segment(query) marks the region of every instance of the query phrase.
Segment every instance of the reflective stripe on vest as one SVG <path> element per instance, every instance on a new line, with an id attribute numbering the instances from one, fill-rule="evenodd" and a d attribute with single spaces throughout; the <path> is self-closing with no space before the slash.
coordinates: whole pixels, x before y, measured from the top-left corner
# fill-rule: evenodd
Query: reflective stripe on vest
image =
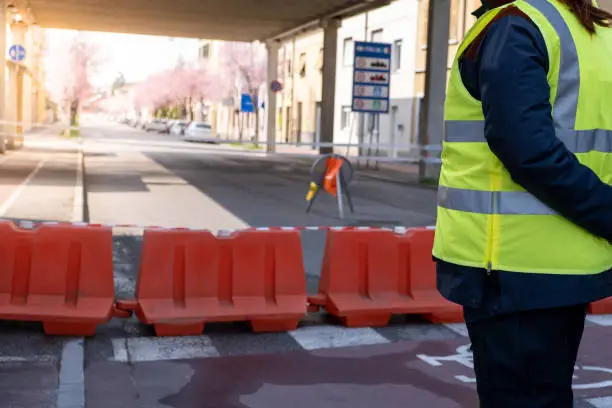
<path id="1" fill-rule="evenodd" d="M 557 213 L 528 192 L 514 191 L 500 192 L 502 191 L 485 191 L 461 189 L 440 186 L 438 190 L 438 205 L 443 208 L 467 212 L 491 215 L 495 214 L 508 215 L 554 215 Z"/>
<path id="2" fill-rule="evenodd" d="M 612 153 L 612 131 L 603 129 L 581 130 L 563 129 L 557 128 L 555 131 L 556 135 L 572 153 L 587 153 L 593 151 L 605 153 Z M 484 121 L 445 121 L 445 137 L 444 141 L 450 143 L 478 142 L 482 143 L 486 142 L 484 134 Z"/>

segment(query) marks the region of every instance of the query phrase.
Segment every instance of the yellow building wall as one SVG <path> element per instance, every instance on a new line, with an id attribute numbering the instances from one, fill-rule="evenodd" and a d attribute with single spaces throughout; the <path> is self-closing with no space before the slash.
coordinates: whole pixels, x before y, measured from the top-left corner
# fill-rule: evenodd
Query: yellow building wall
<path id="1" fill-rule="evenodd" d="M 281 47 L 279 58 L 279 76 L 283 78 L 284 88 L 277 97 L 278 114 L 277 123 L 277 139 L 283 141 L 309 143 L 314 141 L 317 123 L 317 107 L 321 99 L 322 86 L 323 40 L 323 33 L 320 29 L 287 41 Z"/>

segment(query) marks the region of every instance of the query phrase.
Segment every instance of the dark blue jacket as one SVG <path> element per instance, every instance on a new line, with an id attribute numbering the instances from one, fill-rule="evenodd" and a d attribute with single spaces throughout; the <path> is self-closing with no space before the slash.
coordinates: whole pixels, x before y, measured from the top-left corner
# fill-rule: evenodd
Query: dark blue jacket
<path id="1" fill-rule="evenodd" d="M 604 183 L 588 168 L 582 165 L 555 135 L 549 100 L 550 91 L 547 80 L 548 60 L 545 42 L 537 27 L 527 18 L 517 13 L 505 12 L 491 23 L 481 38 L 460 59 L 460 72 L 465 86 L 474 97 L 482 102 L 485 119 L 485 136 L 490 148 L 508 170 L 513 180 L 561 215 L 595 235 L 612 242 L 612 187 Z M 437 260 L 438 288 L 441 294 L 448 299 L 464 306 L 467 321 L 506 312 L 588 303 L 612 295 L 612 270 L 592 276 L 564 276 L 493 271 L 489 276 L 484 269 L 460 266 Z"/>

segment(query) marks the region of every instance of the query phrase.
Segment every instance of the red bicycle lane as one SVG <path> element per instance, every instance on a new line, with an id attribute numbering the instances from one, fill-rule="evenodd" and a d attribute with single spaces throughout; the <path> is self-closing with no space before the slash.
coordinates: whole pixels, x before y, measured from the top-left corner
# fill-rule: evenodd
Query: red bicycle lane
<path id="1" fill-rule="evenodd" d="M 208 407 L 224 408 L 327 407 L 382 407 L 389 408 L 410 406 L 432 408 L 474 407 L 478 405 L 467 338 L 456 340 L 408 342 L 320 350 L 186 360 L 144 362 L 128 364 L 110 361 L 91 362 L 85 372 L 87 407 L 131 406 L 141 404 L 158 404 L 175 408 Z M 612 350 L 608 346 L 612 338 L 612 327 L 587 327 L 577 367 L 574 389 L 577 400 L 584 400 L 612 396 Z M 112 388 L 112 405 L 107 398 Z"/>

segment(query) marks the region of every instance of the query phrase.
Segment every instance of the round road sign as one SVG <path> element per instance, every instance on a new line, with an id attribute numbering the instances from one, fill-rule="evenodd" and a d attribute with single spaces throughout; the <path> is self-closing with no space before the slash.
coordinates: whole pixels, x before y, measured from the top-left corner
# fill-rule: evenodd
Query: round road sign
<path id="1" fill-rule="evenodd" d="M 24 60 L 26 55 L 26 51 L 24 47 L 22 45 L 16 44 L 17 45 L 12 45 L 9 50 L 9 56 L 12 61 L 22 61 Z"/>
<path id="2" fill-rule="evenodd" d="M 281 82 L 277 80 L 275 80 L 271 82 L 270 87 L 272 91 L 276 93 L 281 91 L 283 88 L 283 86 Z"/>

